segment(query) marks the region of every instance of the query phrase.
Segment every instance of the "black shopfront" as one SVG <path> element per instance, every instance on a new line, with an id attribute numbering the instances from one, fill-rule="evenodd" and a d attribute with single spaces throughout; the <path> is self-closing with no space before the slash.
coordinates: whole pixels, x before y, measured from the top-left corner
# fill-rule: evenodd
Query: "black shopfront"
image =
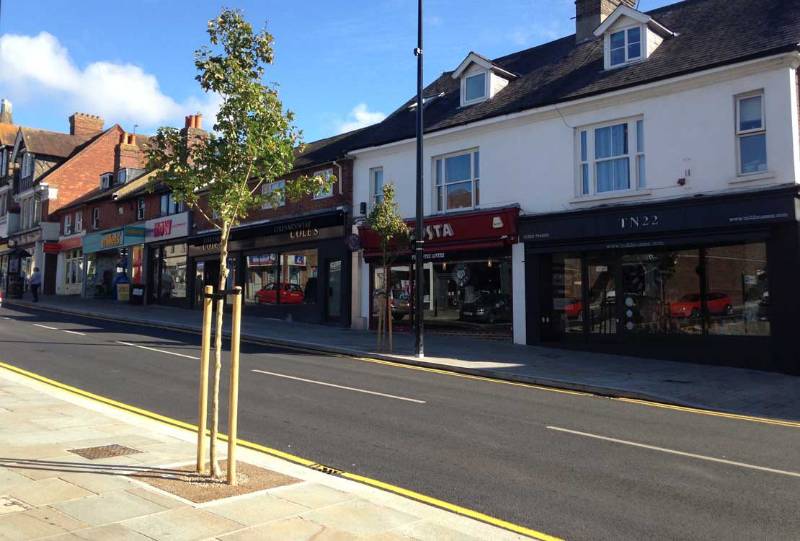
<path id="1" fill-rule="evenodd" d="M 313 323 L 330 323 L 349 326 L 351 309 L 351 252 L 346 242 L 349 230 L 347 213 L 339 210 L 292 219 L 241 226 L 232 231 L 229 243 L 228 265 L 229 273 L 226 290 L 238 285 L 244 289 L 244 310 L 246 314 Z M 202 288 L 206 285 L 218 286 L 220 272 L 219 251 L 219 233 L 194 236 L 188 240 L 188 250 L 192 302 L 195 307 L 201 307 Z"/>
<path id="2" fill-rule="evenodd" d="M 628 205 L 520 218 L 520 236 L 526 245 L 526 311 L 528 343 L 605 352 L 796 373 L 800 372 L 800 341 L 796 338 L 800 312 L 800 232 L 798 228 L 798 188 L 793 187 L 717 196 L 702 196 L 659 203 Z"/>

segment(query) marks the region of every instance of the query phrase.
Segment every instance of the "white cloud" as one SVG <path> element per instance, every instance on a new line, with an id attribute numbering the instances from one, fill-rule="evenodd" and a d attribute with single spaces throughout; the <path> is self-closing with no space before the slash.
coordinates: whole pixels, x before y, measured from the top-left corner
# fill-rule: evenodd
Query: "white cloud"
<path id="1" fill-rule="evenodd" d="M 371 125 L 380 122 L 386 118 L 386 114 L 378 111 L 370 111 L 366 103 L 359 103 L 350 111 L 345 119 L 337 123 L 337 133 L 343 133 Z"/>
<path id="2" fill-rule="evenodd" d="M 56 37 L 46 32 L 42 32 L 35 36 L 6 34 L 0 37 L 0 84 L 13 90 L 13 98 L 33 102 L 36 98 L 55 96 L 63 101 L 72 109 L 103 116 L 108 123 L 129 122 L 152 128 L 164 124 L 177 125 L 186 114 L 200 112 L 207 116 L 210 128 L 211 116 L 215 115 L 219 105 L 219 97 L 206 95 L 201 98 L 193 97 L 180 103 L 162 92 L 156 77 L 146 72 L 140 66 L 100 61 L 91 63 L 82 69 L 71 59 L 68 51 Z"/>

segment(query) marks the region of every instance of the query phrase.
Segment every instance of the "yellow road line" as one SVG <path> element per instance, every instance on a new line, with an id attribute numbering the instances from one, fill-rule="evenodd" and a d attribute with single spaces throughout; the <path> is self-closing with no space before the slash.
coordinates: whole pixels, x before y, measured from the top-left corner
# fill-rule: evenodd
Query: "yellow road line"
<path id="1" fill-rule="evenodd" d="M 430 505 L 510 531 L 543 541 L 562 541 L 559 538 L 531 529 L 417 492 L 367 477 L 328 467 L 301 457 L 249 441 L 237 439 L 238 445 L 320 471 L 335 475 Z M 198 430 L 197 426 L 147 410 L 92 393 L 0 361 L 0 367 L 9 371 L 74 394 L 100 402 L 113 407 L 173 426 L 194 432 Z M 220 434 L 220 440 L 228 441 L 227 435 Z"/>
<path id="2" fill-rule="evenodd" d="M 674 405 L 638 399 L 619 397 L 611 399 L 618 401 L 678 411 L 731 419 L 795 428 L 800 428 L 800 422 L 777 419 L 773 419 L 761 417 L 715 411 L 685 406 Z"/>

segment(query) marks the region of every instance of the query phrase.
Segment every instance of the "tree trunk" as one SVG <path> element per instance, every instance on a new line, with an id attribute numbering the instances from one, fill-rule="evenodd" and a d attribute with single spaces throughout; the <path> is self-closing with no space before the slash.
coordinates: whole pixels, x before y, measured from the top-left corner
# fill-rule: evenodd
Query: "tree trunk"
<path id="1" fill-rule="evenodd" d="M 386 315 L 387 319 L 388 348 L 390 354 L 393 350 L 393 343 L 392 328 L 393 324 L 392 303 L 393 299 L 390 272 L 390 268 L 387 264 L 386 287 L 387 297 L 387 311 Z"/>
<path id="2" fill-rule="evenodd" d="M 222 356 L 222 342 L 225 295 L 216 300 L 217 306 L 215 333 L 215 349 L 211 413 L 212 421 L 211 426 L 210 459 L 213 478 L 219 478 L 222 474 L 217 457 L 217 445 L 219 414 L 219 402 Z M 224 225 L 222 229 L 220 243 L 220 271 L 218 289 L 217 293 L 224 293 L 229 272 L 227 262 L 230 226 Z"/>

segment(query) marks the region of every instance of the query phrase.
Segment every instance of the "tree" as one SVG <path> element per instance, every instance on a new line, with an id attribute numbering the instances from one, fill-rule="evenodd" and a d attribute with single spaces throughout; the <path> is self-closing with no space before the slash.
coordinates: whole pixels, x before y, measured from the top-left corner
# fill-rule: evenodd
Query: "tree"
<path id="1" fill-rule="evenodd" d="M 367 218 L 367 222 L 370 227 L 379 237 L 381 250 L 384 281 L 384 293 L 386 300 L 381 317 L 385 317 L 388 329 L 389 349 L 392 349 L 391 312 L 391 302 L 390 297 L 391 285 L 390 266 L 393 259 L 403 246 L 407 246 L 409 235 L 408 227 L 398 212 L 398 206 L 395 200 L 395 186 L 391 182 L 383 185 L 382 196 L 377 202 Z M 381 342 L 382 331 L 379 327 L 378 341 Z"/>
<path id="2" fill-rule="evenodd" d="M 275 181 L 293 169 L 295 151 L 301 148 L 300 133 L 293 124 L 293 113 L 284 111 L 275 85 L 263 83 L 266 65 L 273 63 L 273 36 L 264 29 L 256 33 L 240 11 L 225 9 L 218 16 L 208 22 L 209 45 L 195 51 L 196 79 L 204 91 L 219 96 L 221 103 L 212 131 L 202 138 L 190 139 L 174 128 L 160 128 L 152 139 L 148 153 L 150 169 L 159 171 L 157 180 L 165 183 L 172 191 L 176 200 L 187 204 L 220 232 L 220 272 L 218 292 L 225 289 L 229 272 L 227 264 L 228 243 L 232 229 L 254 209 L 266 203 L 276 205 L 281 198 L 296 200 L 306 195 L 327 190 L 336 179 L 304 176 L 286 182 L 285 187 L 262 194 L 262 184 Z M 216 450 L 219 410 L 219 392 L 222 348 L 223 298 L 218 298 L 215 326 L 213 386 L 212 394 L 210 459 L 214 477 L 220 476 Z"/>

